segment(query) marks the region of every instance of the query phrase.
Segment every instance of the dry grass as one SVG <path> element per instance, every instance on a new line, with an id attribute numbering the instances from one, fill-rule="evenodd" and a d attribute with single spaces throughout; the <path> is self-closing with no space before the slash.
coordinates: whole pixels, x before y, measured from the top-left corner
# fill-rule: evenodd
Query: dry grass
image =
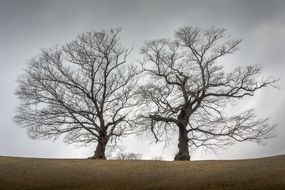
<path id="1" fill-rule="evenodd" d="M 184 189 L 223 189 L 230 190 L 234 189 L 238 190 L 247 189 L 253 190 L 272 189 L 285 189 L 285 156 L 274 156 L 276 157 L 246 160 L 222 161 L 195 161 L 185 162 L 151 161 L 106 161 L 61 159 L 46 159 L 26 158 L 0 157 L 0 190 L 17 190 L 30 189 L 51 190 L 55 189 L 68 190 L 137 190 L 141 190 L 152 189 L 156 190 L 171 189 L 175 190 Z"/>

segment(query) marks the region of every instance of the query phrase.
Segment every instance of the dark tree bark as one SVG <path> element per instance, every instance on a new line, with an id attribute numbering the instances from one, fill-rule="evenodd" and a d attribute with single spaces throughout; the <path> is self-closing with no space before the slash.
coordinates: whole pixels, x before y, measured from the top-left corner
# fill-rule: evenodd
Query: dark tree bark
<path id="1" fill-rule="evenodd" d="M 178 147 L 178 152 L 175 156 L 174 160 L 176 160 L 189 161 L 190 159 L 189 149 L 188 142 L 189 141 L 188 136 L 188 132 L 186 128 L 186 126 L 178 126 L 179 130 Z"/>
<path id="2" fill-rule="evenodd" d="M 106 159 L 105 152 L 106 147 L 108 140 L 107 141 L 106 137 L 101 137 L 100 141 L 99 139 L 98 142 L 95 152 L 94 156 L 91 158 L 96 159 Z"/>
<path id="3" fill-rule="evenodd" d="M 258 80 L 261 71 L 261 67 L 256 65 L 244 67 L 238 67 L 227 74 L 224 69 L 223 64 L 219 63 L 219 58 L 235 53 L 238 49 L 241 40 L 231 40 L 225 33 L 226 29 L 214 29 L 202 30 L 198 28 L 188 27 L 181 27 L 175 34 L 176 40 L 160 39 L 146 42 L 142 50 L 143 58 L 140 62 L 143 70 L 151 80 L 140 87 L 140 93 L 146 108 L 141 110 L 136 123 L 141 126 L 140 131 L 143 133 L 151 133 L 157 142 L 162 141 L 168 142 L 172 136 L 168 134 L 178 133 L 178 153 L 175 157 L 175 160 L 190 160 L 189 148 L 199 148 L 201 147 L 213 149 L 223 146 L 231 145 L 235 142 L 250 141 L 260 143 L 274 136 L 273 131 L 274 125 L 270 125 L 267 118 L 263 119 L 257 118 L 253 110 L 246 110 L 236 115 L 224 111 L 231 103 L 248 96 L 253 96 L 255 92 L 262 88 L 273 85 L 277 80 L 271 77 Z"/>

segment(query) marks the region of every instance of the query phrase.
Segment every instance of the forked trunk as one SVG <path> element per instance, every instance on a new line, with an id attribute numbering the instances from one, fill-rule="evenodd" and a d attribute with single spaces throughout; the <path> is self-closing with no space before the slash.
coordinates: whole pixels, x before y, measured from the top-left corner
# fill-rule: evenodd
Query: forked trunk
<path id="1" fill-rule="evenodd" d="M 180 126 L 179 128 L 179 132 L 178 147 L 179 151 L 178 152 L 175 156 L 174 160 L 187 161 L 191 160 L 190 159 L 190 157 L 188 145 L 188 135 L 187 137 L 188 133 L 187 130 L 185 126 Z"/>

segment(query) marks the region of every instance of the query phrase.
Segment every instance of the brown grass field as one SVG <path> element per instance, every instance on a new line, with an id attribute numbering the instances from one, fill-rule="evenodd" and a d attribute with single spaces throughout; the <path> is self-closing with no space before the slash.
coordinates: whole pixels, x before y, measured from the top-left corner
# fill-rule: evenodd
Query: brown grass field
<path id="1" fill-rule="evenodd" d="M 242 190 L 246 189 L 251 190 L 276 189 L 285 190 L 285 155 L 272 157 L 246 160 L 200 161 L 192 161 L 188 162 L 180 161 L 114 161 L 101 161 L 78 159 L 46 159 L 30 158 L 0 157 L 0 190 L 26 190 L 30 189 L 47 190 L 53 190 L 57 189 L 64 190 L 145 190 L 149 189 L 154 190 L 164 190 L 168 189 L 178 190 L 182 189 L 189 190 L 203 189 L 208 190 L 213 189 L 238 190 Z"/>

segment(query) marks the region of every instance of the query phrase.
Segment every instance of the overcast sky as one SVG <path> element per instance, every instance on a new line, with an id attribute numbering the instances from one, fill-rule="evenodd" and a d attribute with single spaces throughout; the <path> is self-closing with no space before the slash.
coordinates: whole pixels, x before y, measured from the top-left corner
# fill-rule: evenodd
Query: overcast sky
<path id="1" fill-rule="evenodd" d="M 49 48 L 57 44 L 61 45 L 75 38 L 77 34 L 91 30 L 109 29 L 113 27 L 122 27 L 121 39 L 124 46 L 131 47 L 134 43 L 134 52 L 130 60 L 136 60 L 140 48 L 145 40 L 150 40 L 163 37 L 172 37 L 175 30 L 182 26 L 188 25 L 206 28 L 213 26 L 227 28 L 232 37 L 243 39 L 240 50 L 234 55 L 224 60 L 227 66 L 232 67 L 237 65 L 258 64 L 263 65 L 263 73 L 266 77 L 270 75 L 280 78 L 279 89 L 269 88 L 262 90 L 246 102 L 242 102 L 238 107 L 241 110 L 251 107 L 255 108 L 260 117 L 271 117 L 271 124 L 278 124 L 276 131 L 277 137 L 271 140 L 264 146 L 260 146 L 250 143 L 241 143 L 224 150 L 218 150 L 216 154 L 209 152 L 197 152 L 192 154 L 192 159 L 226 159 L 249 158 L 285 154 L 285 62 L 285 0 L 279 0 L 197 0 L 106 0 L 5 0 L 0 0 L 0 145 L 0 155 L 13 156 L 46 157 L 58 158 L 71 157 L 81 158 L 92 155 L 95 148 L 95 144 L 88 147 L 79 147 L 64 144 L 60 141 L 48 141 L 32 140 L 27 137 L 24 130 L 14 123 L 13 119 L 18 101 L 14 95 L 17 76 L 22 73 L 25 64 L 29 59 L 38 54 L 41 48 Z M 165 148 L 161 145 L 154 145 L 134 137 L 124 138 L 121 143 L 124 147 L 126 152 L 142 153 L 144 158 L 150 158 L 154 156 L 162 156 L 166 159 L 172 159 L 177 151 L 175 143 Z"/>

